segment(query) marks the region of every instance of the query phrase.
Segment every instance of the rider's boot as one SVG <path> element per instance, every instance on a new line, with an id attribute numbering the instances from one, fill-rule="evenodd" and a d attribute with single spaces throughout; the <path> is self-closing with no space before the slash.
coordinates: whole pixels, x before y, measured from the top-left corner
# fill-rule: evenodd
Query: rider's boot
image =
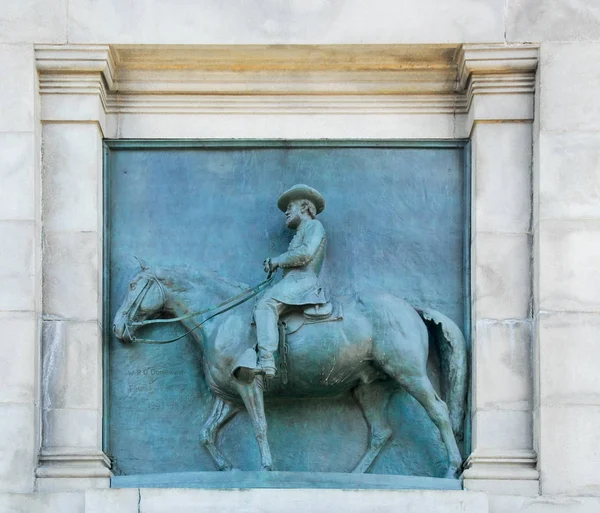
<path id="1" fill-rule="evenodd" d="M 260 372 L 264 374 L 266 378 L 273 378 L 276 374 L 276 368 L 274 358 L 272 353 L 264 352 L 260 352 L 258 359 L 258 365 Z"/>

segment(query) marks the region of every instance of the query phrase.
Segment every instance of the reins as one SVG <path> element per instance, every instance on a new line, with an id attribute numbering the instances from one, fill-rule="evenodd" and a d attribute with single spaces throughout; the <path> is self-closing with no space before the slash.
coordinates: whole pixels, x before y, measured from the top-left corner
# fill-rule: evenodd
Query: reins
<path id="1" fill-rule="evenodd" d="M 126 322 L 125 326 L 125 330 L 132 342 L 136 342 L 150 344 L 165 344 L 177 341 L 185 337 L 190 334 L 208 321 L 240 305 L 256 296 L 262 289 L 273 281 L 274 277 L 270 273 L 267 279 L 255 286 L 247 288 L 235 296 L 229 298 L 215 306 L 196 311 L 185 315 L 173 318 Z M 155 324 L 172 323 L 177 322 L 208 313 L 214 312 L 202 321 L 180 336 L 166 340 L 162 340 L 137 338 L 130 333 L 130 327 L 138 327 Z M 166 297 L 164 290 L 158 279 L 154 276 L 150 275 L 151 279 L 154 279 L 158 283 L 164 298 Z"/>

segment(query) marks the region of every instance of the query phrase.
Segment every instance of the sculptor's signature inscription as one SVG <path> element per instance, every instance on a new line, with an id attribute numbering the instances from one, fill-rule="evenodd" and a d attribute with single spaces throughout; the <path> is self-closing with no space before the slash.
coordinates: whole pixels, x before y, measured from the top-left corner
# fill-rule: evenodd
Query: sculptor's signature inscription
<path id="1" fill-rule="evenodd" d="M 159 384 L 157 382 L 162 378 L 167 377 L 171 378 L 185 375 L 184 370 L 173 370 L 149 366 L 149 367 L 128 370 L 126 376 L 131 380 L 128 387 L 130 393 L 151 393 L 155 391 L 155 386 Z M 185 386 L 181 383 L 169 381 L 160 387 L 163 389 L 175 389 Z"/>
<path id="2" fill-rule="evenodd" d="M 142 369 L 132 369 L 127 372 L 127 375 L 131 377 L 136 376 L 150 377 L 169 376 L 184 376 L 184 370 L 178 370 L 162 369 L 154 367 L 146 367 Z"/>

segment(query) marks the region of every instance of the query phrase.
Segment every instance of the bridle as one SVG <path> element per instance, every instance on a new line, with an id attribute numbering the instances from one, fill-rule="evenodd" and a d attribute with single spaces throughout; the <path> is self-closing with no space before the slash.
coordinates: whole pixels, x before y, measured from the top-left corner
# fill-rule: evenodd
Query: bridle
<path id="1" fill-rule="evenodd" d="M 162 295 L 162 305 L 164 305 L 166 301 L 166 293 L 162 284 L 155 274 L 148 272 L 144 272 L 140 274 L 146 278 L 147 278 L 146 282 L 138 294 L 125 313 L 125 327 L 124 332 L 132 342 L 137 341 L 136 337 L 132 333 L 131 327 L 137 327 L 152 323 L 152 320 L 142 321 L 132 321 L 131 319 L 136 313 L 144 299 L 146 294 L 151 287 L 153 283 L 157 285 Z"/>
<path id="2" fill-rule="evenodd" d="M 138 294 L 125 313 L 125 325 L 124 334 L 128 337 L 131 342 L 137 342 L 149 344 L 165 344 L 177 341 L 187 336 L 211 319 L 232 309 L 242 304 L 255 296 L 273 281 L 274 277 L 270 272 L 267 279 L 255 286 L 247 288 L 235 296 L 229 298 L 215 306 L 196 311 L 179 317 L 164 319 L 151 319 L 143 321 L 130 321 L 131 317 L 136 313 L 150 288 L 153 283 L 157 284 L 162 296 L 162 305 L 164 306 L 167 296 L 163 285 L 158 277 L 153 272 L 145 272 L 141 275 L 146 277 L 147 281 Z M 161 340 L 137 338 L 133 335 L 132 328 L 138 328 L 144 326 L 156 324 L 164 324 L 177 322 L 208 313 L 212 314 L 189 330 L 177 337 L 167 340 Z"/>

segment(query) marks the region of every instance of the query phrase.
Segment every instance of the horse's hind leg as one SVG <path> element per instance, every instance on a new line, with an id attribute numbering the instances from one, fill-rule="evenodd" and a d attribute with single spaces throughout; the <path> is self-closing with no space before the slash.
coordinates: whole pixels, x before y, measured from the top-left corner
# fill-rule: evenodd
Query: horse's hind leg
<path id="1" fill-rule="evenodd" d="M 393 391 L 391 387 L 381 382 L 376 382 L 369 384 L 363 383 L 354 389 L 353 393 L 362 409 L 365 418 L 369 428 L 369 442 L 367 450 L 358 464 L 353 471 L 355 473 L 366 473 L 392 436 L 392 431 L 387 419 L 387 407 Z"/>
<path id="2" fill-rule="evenodd" d="M 267 425 L 264 407 L 263 394 L 263 380 L 262 376 L 258 376 L 249 384 L 237 384 L 238 391 L 247 409 L 255 432 L 255 436 L 258 444 L 261 455 L 261 470 L 272 470 L 272 459 L 267 436 Z"/>
<path id="3" fill-rule="evenodd" d="M 239 410 L 238 408 L 225 401 L 218 397 L 215 397 L 212 410 L 205 422 L 201 431 L 201 443 L 207 449 L 216 465 L 219 470 L 232 470 L 232 465 L 218 448 L 216 442 L 218 433 L 225 423 L 231 419 Z"/>
<path id="4" fill-rule="evenodd" d="M 459 471 L 462 463 L 462 459 L 453 432 L 448 409 L 445 403 L 440 399 L 427 376 L 423 375 L 412 377 L 404 377 L 400 380 L 402 385 L 407 391 L 411 395 L 422 405 L 431 419 L 438 429 L 440 433 L 447 450 L 449 463 L 449 467 L 445 477 L 450 478 L 455 478 Z"/>

